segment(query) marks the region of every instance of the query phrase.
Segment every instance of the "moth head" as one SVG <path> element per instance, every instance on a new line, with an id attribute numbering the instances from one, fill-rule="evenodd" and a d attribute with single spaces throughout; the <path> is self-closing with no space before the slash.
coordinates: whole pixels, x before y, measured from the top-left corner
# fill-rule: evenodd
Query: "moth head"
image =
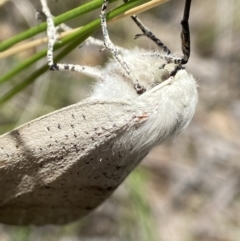
<path id="1" fill-rule="evenodd" d="M 170 77 L 168 70 L 161 68 L 163 69 L 157 69 L 154 74 L 154 82 L 157 84 L 159 84 L 166 80 Z"/>
<path id="2" fill-rule="evenodd" d="M 154 82 L 157 84 L 159 84 L 166 80 L 170 77 L 175 75 L 176 74 L 178 70 L 182 69 L 182 67 L 178 64 L 173 63 L 170 63 L 166 64 L 161 67 L 154 72 Z"/>

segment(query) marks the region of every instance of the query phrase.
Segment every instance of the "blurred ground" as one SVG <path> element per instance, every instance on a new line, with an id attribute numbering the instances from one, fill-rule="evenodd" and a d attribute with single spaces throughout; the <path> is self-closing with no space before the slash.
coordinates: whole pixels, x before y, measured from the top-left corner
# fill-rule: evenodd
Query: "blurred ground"
<path id="1" fill-rule="evenodd" d="M 190 61 L 186 69 L 193 74 L 199 83 L 199 104 L 194 118 L 187 130 L 180 136 L 166 142 L 152 151 L 146 158 L 141 165 L 115 193 L 113 197 L 92 214 L 80 222 L 60 227 L 51 226 L 43 227 L 12 227 L 4 225 L 0 225 L 0 241 L 47 240 L 73 241 L 78 240 L 98 241 L 102 240 L 153 241 L 240 241 L 240 235 L 240 67 L 240 2 L 236 0 L 215 0 L 209 1 L 193 0 L 190 21 L 192 40 L 192 49 Z M 0 108 L 0 128 L 1 134 L 15 126 L 62 107 L 76 102 L 87 96 L 93 81 L 77 74 L 49 72 L 40 78 L 29 88 Z M 180 23 L 184 4 L 184 0 L 172 0 L 167 3 L 140 15 L 142 21 L 174 52 L 181 54 L 180 43 Z M 20 1 L 10 1 L 0 8 L 0 25 L 1 31 L 0 40 L 4 40 L 11 36 L 37 24 L 31 5 L 39 6 L 38 1 L 18 0 Z M 110 35 L 114 43 L 123 47 L 130 48 L 136 45 L 148 48 L 156 48 L 147 38 L 133 39 L 139 31 L 130 19 L 125 19 L 109 26 Z M 99 48 L 83 47 L 76 50 L 63 60 L 67 62 L 92 65 L 101 65 L 107 58 L 107 52 L 99 53 Z M 78 0 L 51 2 L 52 14 L 57 15 L 79 5 Z M 39 48 L 10 58 L 0 63 L 1 68 L 4 72 L 17 64 L 22 59 L 41 49 Z M 99 12 L 94 12 L 83 19 L 80 25 L 98 16 Z M 68 23 L 72 27 L 79 27 L 79 20 Z M 100 30 L 94 36 L 102 39 Z M 1 87 L 1 92 L 6 90 L 9 86 Z M 17 83 L 17 78 L 11 84 Z M 33 68 L 38 69 L 38 64 Z"/>

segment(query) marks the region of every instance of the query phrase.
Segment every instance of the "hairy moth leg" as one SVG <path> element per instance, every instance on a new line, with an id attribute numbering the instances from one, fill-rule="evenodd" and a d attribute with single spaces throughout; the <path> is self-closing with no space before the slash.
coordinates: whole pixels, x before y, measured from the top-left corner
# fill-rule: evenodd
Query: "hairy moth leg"
<path id="1" fill-rule="evenodd" d="M 112 42 L 109 37 L 106 20 L 106 11 L 108 4 L 108 0 L 104 0 L 102 5 L 100 19 L 101 19 L 101 23 L 104 40 L 104 44 L 105 48 L 109 50 L 113 55 L 115 59 L 119 62 L 127 74 L 130 78 L 133 83 L 135 89 L 138 94 L 141 94 L 145 92 L 146 90 L 144 87 L 139 84 L 139 80 L 136 77 L 132 72 L 127 64 L 123 59 L 115 45 Z"/>
<path id="2" fill-rule="evenodd" d="M 182 65 L 187 63 L 190 56 L 190 36 L 189 25 L 188 23 L 191 4 L 191 0 L 186 0 L 185 3 L 183 18 L 181 22 L 182 27 L 181 38 L 181 43 L 183 55 L 181 58 L 174 56 L 174 55 L 170 49 L 158 38 L 142 23 L 136 15 L 131 16 L 131 17 L 136 24 L 141 30 L 143 34 L 139 34 L 135 35 L 135 39 L 142 36 L 145 36 L 152 40 L 156 45 L 163 49 L 163 50 L 166 54 L 164 58 L 168 61 L 168 62 L 177 64 Z M 124 2 L 128 2 L 128 0 L 124 0 Z"/>
<path id="3" fill-rule="evenodd" d="M 137 34 L 135 35 L 135 39 L 141 37 L 141 36 L 145 36 L 152 40 L 158 47 L 162 48 L 165 53 L 168 54 L 172 54 L 172 51 L 158 38 L 143 24 L 137 16 L 138 15 L 132 15 L 131 17 L 132 19 L 141 30 L 142 32 L 142 34 Z M 124 0 L 124 2 L 128 2 L 128 0 Z"/>
<path id="4" fill-rule="evenodd" d="M 47 5 L 47 1 L 45 0 L 41 0 L 42 8 L 42 10 L 46 17 L 47 23 L 47 27 L 48 45 L 47 58 L 48 64 L 51 70 L 63 71 L 67 71 L 78 72 L 97 79 L 103 79 L 103 77 L 101 73 L 97 68 L 86 66 L 70 64 L 65 63 L 65 64 L 58 63 L 54 63 L 53 58 L 53 48 L 55 43 L 57 39 L 57 34 L 55 26 L 52 17 L 51 13 Z"/>

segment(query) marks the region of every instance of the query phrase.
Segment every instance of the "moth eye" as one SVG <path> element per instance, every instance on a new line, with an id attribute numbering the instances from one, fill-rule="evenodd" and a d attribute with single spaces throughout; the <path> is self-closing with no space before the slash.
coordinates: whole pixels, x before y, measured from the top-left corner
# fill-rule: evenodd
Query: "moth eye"
<path id="1" fill-rule="evenodd" d="M 154 80 L 156 84 L 158 84 L 166 80 L 170 77 L 170 75 L 168 71 L 169 70 L 163 69 L 157 69 L 154 74 Z"/>

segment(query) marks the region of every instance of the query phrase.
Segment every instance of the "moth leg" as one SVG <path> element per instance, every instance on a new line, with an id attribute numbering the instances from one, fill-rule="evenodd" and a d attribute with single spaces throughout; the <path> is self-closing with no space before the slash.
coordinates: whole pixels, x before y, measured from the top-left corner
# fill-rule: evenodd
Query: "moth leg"
<path id="1" fill-rule="evenodd" d="M 137 16 L 138 15 L 132 15 L 131 17 L 136 24 L 140 29 L 142 32 L 142 34 L 137 34 L 135 35 L 135 39 L 136 39 L 142 36 L 145 36 L 152 40 L 158 47 L 162 48 L 165 53 L 168 54 L 172 54 L 171 50 L 158 38 L 143 24 Z M 124 2 L 128 2 L 128 0 L 124 0 Z"/>
<path id="2" fill-rule="evenodd" d="M 176 58 L 172 60 L 172 62 L 179 65 L 183 65 L 187 63 L 190 57 L 190 37 L 189 22 L 188 24 L 189 19 L 191 4 L 191 0 L 185 0 L 185 4 L 184 9 L 183 18 L 181 22 L 182 27 L 181 36 L 181 47 L 183 55 L 181 58 Z"/>
<path id="3" fill-rule="evenodd" d="M 89 36 L 80 47 L 83 45 L 84 46 L 94 45 L 95 46 L 101 47 L 101 50 L 104 46 L 104 42 L 102 40 L 95 38 L 91 36 Z M 74 29 L 70 27 L 64 23 L 62 23 L 55 27 L 58 32 L 58 28 L 59 29 L 63 31 L 70 31 Z M 38 20 L 42 20 L 42 22 L 44 22 L 46 21 L 46 17 L 44 13 L 43 12 L 39 10 L 35 10 L 36 12 L 36 19 Z M 125 49 L 119 46 L 116 47 L 121 51 L 124 51 Z M 52 17 L 54 17 L 53 14 Z"/>
<path id="4" fill-rule="evenodd" d="M 87 45 L 92 45 L 96 46 L 101 47 L 101 50 L 104 46 L 104 41 L 101 40 L 93 37 L 91 36 L 90 36 L 84 41 L 83 45 L 89 46 Z M 65 31 L 69 31 L 73 29 L 67 25 L 63 23 L 59 25 L 60 29 L 64 30 Z M 119 46 L 116 47 L 121 51 L 124 51 L 125 49 Z"/>
<path id="5" fill-rule="evenodd" d="M 94 38 L 95 37 L 90 36 L 84 41 L 83 45 L 87 45 L 85 46 L 91 45 L 98 46 L 102 48 L 104 47 L 104 42 L 102 40 Z M 69 31 L 73 29 L 67 25 L 63 23 L 59 25 L 60 28 L 65 31 Z M 80 46 L 81 48 L 81 45 Z"/>
<path id="6" fill-rule="evenodd" d="M 104 46 L 104 41 L 98 39 L 90 36 L 91 37 L 88 37 L 85 41 L 83 45 L 87 45 L 85 46 L 92 45 L 101 47 L 101 50 L 104 49 L 105 45 Z M 119 51 L 122 52 L 126 51 L 126 49 L 122 47 L 118 46 L 116 46 Z"/>
<path id="7" fill-rule="evenodd" d="M 109 37 L 106 20 L 106 11 L 108 4 L 108 0 L 103 0 L 100 17 L 102 29 L 104 40 L 104 47 L 110 51 L 113 55 L 113 56 L 120 64 L 132 81 L 135 89 L 138 94 L 141 94 L 145 92 L 147 90 L 142 86 L 140 85 L 138 80 L 134 74 L 131 71 L 129 67 L 125 61 L 123 59 L 115 45 L 112 42 Z"/>
<path id="8" fill-rule="evenodd" d="M 47 55 L 47 61 L 50 68 L 50 70 L 65 71 L 72 71 L 81 73 L 91 77 L 99 79 L 103 79 L 103 77 L 99 69 L 93 67 L 85 66 L 70 64 L 65 63 L 65 64 L 58 63 L 54 63 L 53 56 L 53 48 L 55 43 L 57 39 L 57 33 L 52 17 L 51 13 L 47 5 L 47 4 L 46 0 L 41 0 L 42 8 L 42 10 L 46 17 L 47 25 L 48 46 Z"/>
<path id="9" fill-rule="evenodd" d="M 141 34 L 137 34 L 135 35 L 135 39 L 136 39 L 142 36 L 145 36 L 152 40 L 158 47 L 162 48 L 165 53 L 168 54 L 172 54 L 171 50 L 158 38 L 142 23 L 136 15 L 131 16 L 131 17 L 138 27 L 140 28 L 143 33 Z"/>
<path id="10" fill-rule="evenodd" d="M 135 39 L 142 36 L 145 36 L 152 40 L 157 46 L 161 47 L 166 54 L 166 55 L 162 57 L 167 60 L 169 62 L 182 65 L 187 63 L 190 56 L 190 33 L 188 21 L 189 19 L 190 8 L 191 4 L 191 0 L 186 0 L 185 3 L 183 18 L 181 22 L 182 27 L 181 38 L 181 43 L 183 55 L 183 57 L 179 58 L 180 57 L 175 57 L 169 48 L 158 38 L 142 23 L 136 15 L 131 16 L 131 17 L 136 24 L 141 30 L 143 34 L 139 34 L 135 35 Z M 124 0 L 125 3 L 129 0 Z"/>

